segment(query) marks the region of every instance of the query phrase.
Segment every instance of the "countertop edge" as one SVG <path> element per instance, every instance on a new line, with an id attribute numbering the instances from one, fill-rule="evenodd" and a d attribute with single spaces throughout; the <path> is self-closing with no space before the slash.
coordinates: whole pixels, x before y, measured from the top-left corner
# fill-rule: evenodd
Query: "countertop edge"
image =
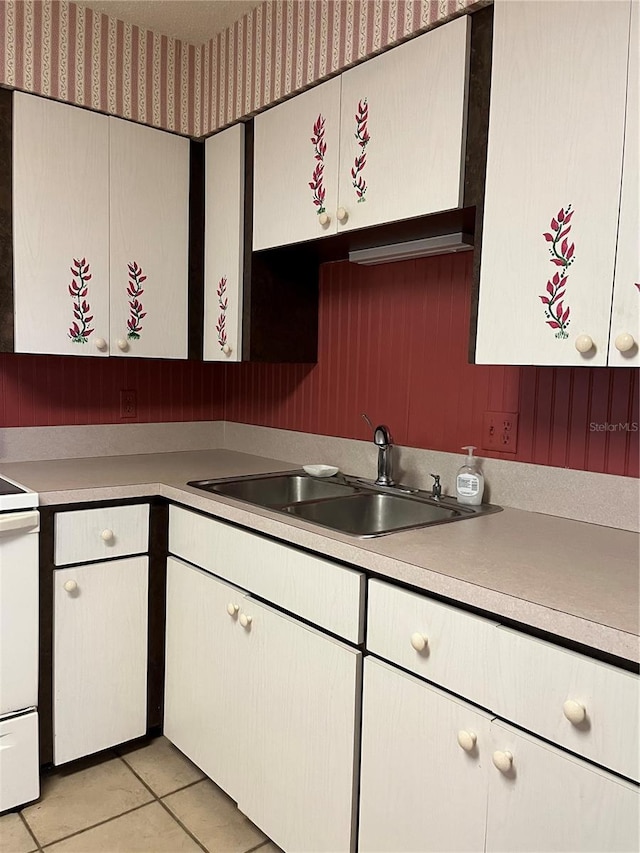
<path id="1" fill-rule="evenodd" d="M 640 638 L 634 634 L 455 577 L 360 548 L 345 536 L 317 530 L 299 520 L 284 521 L 275 514 L 261 508 L 242 505 L 231 500 L 160 482 L 149 482 L 142 484 L 105 486 L 44 492 L 40 493 L 41 507 L 59 506 L 71 503 L 159 497 L 275 538 L 285 543 L 304 548 L 340 562 L 366 571 L 379 578 L 404 583 L 412 587 L 485 612 L 493 617 L 501 618 L 592 649 L 636 664 L 640 663 Z"/>

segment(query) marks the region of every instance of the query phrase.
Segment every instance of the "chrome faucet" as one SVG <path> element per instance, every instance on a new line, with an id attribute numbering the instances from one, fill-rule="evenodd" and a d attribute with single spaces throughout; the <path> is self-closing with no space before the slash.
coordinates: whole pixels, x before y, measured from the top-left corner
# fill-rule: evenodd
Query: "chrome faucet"
<path id="1" fill-rule="evenodd" d="M 391 435 L 390 430 L 386 425 L 379 425 L 374 427 L 371 421 L 365 413 L 362 413 L 362 417 L 373 431 L 373 440 L 378 449 L 378 475 L 375 484 L 381 486 L 394 486 L 395 484 L 392 475 L 392 459 L 393 439 Z"/>

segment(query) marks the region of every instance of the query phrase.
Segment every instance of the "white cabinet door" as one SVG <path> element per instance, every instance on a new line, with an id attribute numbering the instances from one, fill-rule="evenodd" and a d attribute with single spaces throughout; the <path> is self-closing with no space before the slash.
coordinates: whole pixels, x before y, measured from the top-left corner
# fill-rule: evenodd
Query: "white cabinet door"
<path id="1" fill-rule="evenodd" d="M 516 2 L 495 2 L 491 101 L 476 352 L 477 363 L 605 366 L 607 359 L 622 161 L 629 34 L 630 2 L 608 3 L 605 27 L 599 4 L 566 2 L 541 3 L 530 0 Z M 590 337 L 594 345 L 582 354 L 575 347 L 587 345 Z"/>
<path id="2" fill-rule="evenodd" d="M 53 671 L 54 693 L 54 764 L 61 764 L 145 734 L 147 710 L 147 665 L 148 557 L 135 557 L 54 571 L 54 656 Z"/>
<path id="3" fill-rule="evenodd" d="M 248 637 L 237 622 L 245 595 L 235 587 L 221 582 L 206 572 L 171 557 L 168 559 L 165 700 L 164 734 L 186 755 L 233 798 L 237 799 L 247 768 L 246 757 L 243 753 L 249 708 L 245 700 L 247 671 Z"/>
<path id="4" fill-rule="evenodd" d="M 337 77 L 255 117 L 253 249 L 257 250 L 316 238 L 336 231 L 337 187 L 340 135 L 340 77 Z"/>
<path id="5" fill-rule="evenodd" d="M 19 352 L 84 355 L 107 355 L 109 328 L 109 119 L 102 115 L 15 91 L 13 98 L 13 198 L 15 350 Z"/>
<path id="6" fill-rule="evenodd" d="M 366 657 L 364 668 L 359 853 L 410 851 L 483 851 L 487 797 L 486 772 L 490 759 L 490 716 L 374 658 Z M 460 746 L 458 737 L 469 751 Z"/>
<path id="7" fill-rule="evenodd" d="M 249 756 L 244 775 L 244 790 L 238 797 L 238 807 L 284 850 L 334 852 L 354 850 L 356 771 L 361 653 L 251 599 L 247 599 L 240 614 L 241 629 L 249 639 L 250 663 L 245 682 L 244 700 L 250 711 L 247 735 Z M 251 619 L 246 628 L 241 628 L 247 617 Z"/>
<path id="8" fill-rule="evenodd" d="M 609 358 L 609 365 L 627 366 L 640 364 L 640 216 L 639 212 L 640 194 L 640 6 L 634 2 L 632 9 L 626 120 L 622 179 L 622 191 L 616 260 Z"/>
<path id="9" fill-rule="evenodd" d="M 339 203 L 346 215 L 339 221 L 338 232 L 403 219 L 459 207 L 462 201 L 468 58 L 470 31 L 469 16 L 464 16 L 452 22 L 345 72 L 342 76 Z"/>
<path id="10" fill-rule="evenodd" d="M 486 845 L 487 853 L 529 853 L 533 851 L 559 851 L 589 853 L 601 853 L 605 851 L 637 851 L 639 847 L 639 799 L 637 787 L 512 728 L 505 724 L 494 722 L 492 726 L 492 749 L 504 762 L 506 753 L 511 754 L 511 769 L 504 773 L 492 765 L 489 769 L 489 800 Z"/>
<path id="11" fill-rule="evenodd" d="M 187 349 L 189 194 L 189 141 L 184 138 L 115 118 L 110 118 L 110 281 L 111 307 L 110 344 L 111 354 L 168 358 L 187 358 Z"/>
<path id="12" fill-rule="evenodd" d="M 205 146 L 205 236 L 204 361 L 242 361 L 242 323 L 244 248 L 245 126 L 240 123 L 206 140 Z"/>

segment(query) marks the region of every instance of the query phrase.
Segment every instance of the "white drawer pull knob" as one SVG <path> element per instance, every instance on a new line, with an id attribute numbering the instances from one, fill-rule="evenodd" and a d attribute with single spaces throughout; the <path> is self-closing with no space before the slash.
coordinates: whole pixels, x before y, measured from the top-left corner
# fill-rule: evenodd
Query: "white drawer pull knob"
<path id="1" fill-rule="evenodd" d="M 239 609 L 238 605 L 231 602 L 229 602 L 226 607 L 227 613 L 231 616 L 235 616 L 237 613 Z"/>
<path id="2" fill-rule="evenodd" d="M 565 717 L 574 725 L 578 725 L 585 721 L 586 715 L 586 710 L 584 706 L 578 702 L 570 699 L 563 703 L 563 712 Z"/>
<path id="3" fill-rule="evenodd" d="M 467 752 L 472 752 L 475 747 L 477 739 L 477 735 L 473 732 L 465 730 L 460 730 L 457 736 L 457 740 L 460 747 Z"/>
<path id="4" fill-rule="evenodd" d="M 338 219 L 341 223 L 345 223 L 348 219 L 348 214 L 347 210 L 343 207 L 339 207 L 336 214 Z"/>
<path id="5" fill-rule="evenodd" d="M 112 529 L 106 529 L 102 531 L 101 536 L 102 540 L 106 543 L 112 542 L 115 538 Z"/>
<path id="6" fill-rule="evenodd" d="M 325 227 L 330 224 L 330 217 L 326 212 L 321 214 L 318 217 L 318 221 L 321 226 Z"/>
<path id="7" fill-rule="evenodd" d="M 117 347 L 123 352 L 128 350 L 129 346 L 126 340 L 124 339 L 118 339 L 117 342 Z"/>
<path id="8" fill-rule="evenodd" d="M 107 343 L 105 339 L 100 337 L 95 339 L 95 344 L 96 348 L 100 351 L 104 351 L 107 347 Z"/>
<path id="9" fill-rule="evenodd" d="M 239 619 L 240 623 L 243 628 L 248 629 L 252 621 L 252 617 L 241 612 Z"/>
<path id="10" fill-rule="evenodd" d="M 635 341 L 632 335 L 628 333 L 620 333 L 615 339 L 615 345 L 616 349 L 620 352 L 627 352 L 631 350 L 635 346 Z"/>
<path id="11" fill-rule="evenodd" d="M 588 353 L 594 347 L 593 340 L 589 335 L 581 335 L 577 337 L 575 343 L 575 347 L 578 352 L 583 353 Z"/>
<path id="12" fill-rule="evenodd" d="M 76 580 L 69 580 L 64 583 L 64 590 L 69 593 L 76 591 L 78 587 Z"/>
<path id="13" fill-rule="evenodd" d="M 507 774 L 511 770 L 513 761 L 513 754 L 507 751 L 494 751 L 492 758 L 494 766 L 502 773 Z"/>
<path id="14" fill-rule="evenodd" d="M 224 344 L 222 348 L 222 351 L 225 355 L 229 355 L 231 352 L 231 348 L 228 344 Z"/>
<path id="15" fill-rule="evenodd" d="M 428 643 L 428 638 L 424 635 L 418 632 L 416 632 L 411 635 L 410 641 L 412 646 L 416 651 L 421 652 L 425 649 Z"/>

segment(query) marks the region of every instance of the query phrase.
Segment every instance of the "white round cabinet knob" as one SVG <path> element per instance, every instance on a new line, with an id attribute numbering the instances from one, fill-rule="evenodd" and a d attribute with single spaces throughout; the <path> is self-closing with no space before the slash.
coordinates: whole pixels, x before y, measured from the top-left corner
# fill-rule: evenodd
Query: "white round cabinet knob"
<path id="1" fill-rule="evenodd" d="M 586 715 L 586 708 L 580 703 L 574 700 L 569 699 L 563 703 L 563 712 L 565 717 L 574 725 L 578 725 L 585 721 Z"/>
<path id="2" fill-rule="evenodd" d="M 575 343 L 575 347 L 578 352 L 582 353 L 586 353 L 593 349 L 593 339 L 588 335 L 581 335 L 577 337 Z"/>
<path id="3" fill-rule="evenodd" d="M 243 628 L 248 629 L 252 621 L 252 617 L 241 612 L 239 619 L 240 623 Z"/>
<path id="4" fill-rule="evenodd" d="M 492 758 L 494 766 L 502 773 L 507 774 L 511 770 L 513 761 L 513 754 L 507 751 L 494 751 Z"/>
<path id="5" fill-rule="evenodd" d="M 428 638 L 424 635 L 418 632 L 416 632 L 411 635 L 410 641 L 412 646 L 416 651 L 421 652 L 425 649 L 428 644 Z"/>
<path id="6" fill-rule="evenodd" d="M 229 602 L 226 607 L 227 613 L 231 616 L 235 616 L 239 609 L 238 605 L 231 602 Z"/>
<path id="7" fill-rule="evenodd" d="M 231 352 L 231 348 L 228 344 L 224 344 L 222 348 L 222 351 L 225 355 L 229 355 Z"/>
<path id="8" fill-rule="evenodd" d="M 348 214 L 347 210 L 343 207 L 339 207 L 336 214 L 338 219 L 341 223 L 345 223 L 348 219 Z"/>
<path id="9" fill-rule="evenodd" d="M 69 593 L 76 591 L 78 587 L 77 582 L 74 580 L 69 580 L 64 583 L 64 590 L 68 592 Z"/>
<path id="10" fill-rule="evenodd" d="M 326 212 L 321 214 L 318 217 L 318 221 L 321 226 L 325 227 L 330 224 L 331 219 L 329 215 Z"/>
<path id="11" fill-rule="evenodd" d="M 95 339 L 95 344 L 96 348 L 100 351 L 104 351 L 107 347 L 107 343 L 105 339 L 100 337 Z"/>
<path id="12" fill-rule="evenodd" d="M 117 347 L 123 352 L 128 350 L 129 348 L 128 342 L 124 339 L 117 339 Z"/>
<path id="13" fill-rule="evenodd" d="M 467 752 L 472 752 L 475 747 L 477 739 L 477 735 L 473 732 L 465 730 L 460 730 L 457 735 L 457 742 L 462 749 Z"/>
<path id="14" fill-rule="evenodd" d="M 101 536 L 102 540 L 106 543 L 112 542 L 115 538 L 113 530 L 108 529 L 102 530 Z"/>
<path id="15" fill-rule="evenodd" d="M 616 336 L 614 343 L 616 348 L 619 352 L 627 352 L 631 350 L 635 346 L 635 341 L 632 335 L 628 333 L 622 333 Z"/>

